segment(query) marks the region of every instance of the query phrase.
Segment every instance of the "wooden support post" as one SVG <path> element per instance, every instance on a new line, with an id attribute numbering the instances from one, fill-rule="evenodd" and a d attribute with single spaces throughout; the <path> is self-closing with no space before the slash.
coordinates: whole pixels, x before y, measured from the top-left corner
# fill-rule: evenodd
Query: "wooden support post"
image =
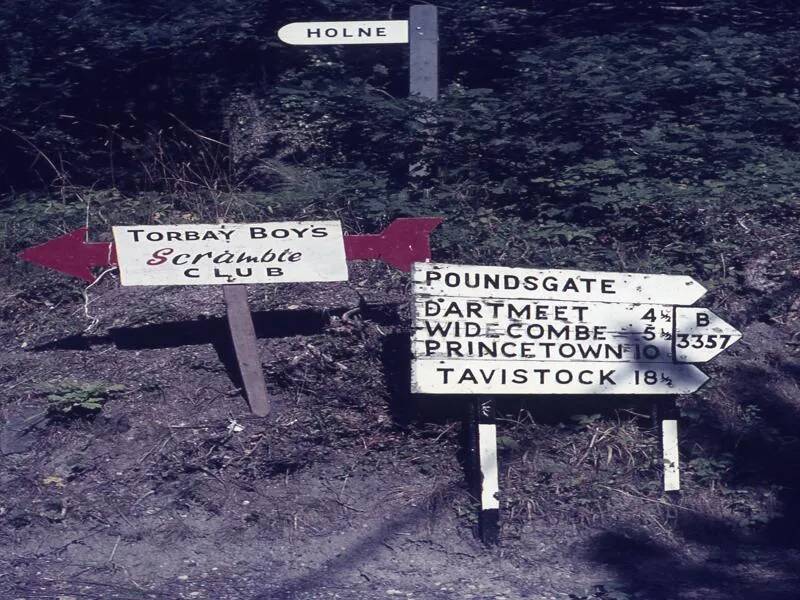
<path id="1" fill-rule="evenodd" d="M 417 95 L 434 100 L 438 99 L 438 20 L 437 7 L 432 5 L 415 5 L 410 7 L 409 28 L 409 45 L 410 59 L 409 63 L 410 95 Z"/>
<path id="2" fill-rule="evenodd" d="M 253 323 L 247 299 L 247 287 L 243 284 L 222 285 L 231 336 L 236 357 L 247 400 L 254 415 L 263 417 L 269 413 L 269 404 L 266 387 L 258 351 Z"/>
<path id="3" fill-rule="evenodd" d="M 496 545 L 499 541 L 499 501 L 497 496 L 499 489 L 496 424 L 495 415 L 495 400 L 491 398 L 479 398 L 474 403 L 474 409 L 473 420 L 476 424 L 477 438 L 477 469 L 476 478 L 479 483 L 478 492 L 481 504 L 479 518 L 479 526 L 481 539 L 487 545 Z"/>
<path id="4" fill-rule="evenodd" d="M 481 485 L 480 468 L 480 463 L 478 451 L 478 416 L 480 399 L 476 398 L 471 398 L 467 400 L 466 407 L 467 407 L 464 424 L 466 431 L 465 441 L 466 445 L 466 472 L 468 488 L 471 495 L 475 498 L 480 498 Z"/>
<path id="5" fill-rule="evenodd" d="M 660 439 L 663 462 L 663 483 L 665 492 L 676 492 L 680 490 L 679 451 L 678 440 L 678 419 L 679 411 L 676 405 L 674 396 L 658 401 L 654 406 L 654 419 Z"/>
<path id="6" fill-rule="evenodd" d="M 432 5 L 415 5 L 410 7 L 409 28 L 409 95 L 422 97 L 435 102 L 438 98 L 438 24 L 437 7 Z M 409 182 L 412 188 L 421 189 L 430 170 L 429 165 L 421 160 L 409 164 Z M 431 145 L 433 141 L 433 133 L 432 129 L 425 128 L 422 133 L 425 138 L 423 145 Z M 424 124 L 430 124 L 424 116 L 419 119 Z"/>

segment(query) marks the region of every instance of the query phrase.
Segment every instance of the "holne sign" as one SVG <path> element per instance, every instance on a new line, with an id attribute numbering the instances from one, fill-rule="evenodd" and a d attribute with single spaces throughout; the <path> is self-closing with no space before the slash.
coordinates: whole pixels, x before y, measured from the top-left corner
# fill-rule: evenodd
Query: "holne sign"
<path id="1" fill-rule="evenodd" d="M 288 24 L 280 28 L 277 34 L 280 40 L 291 45 L 328 45 L 351 44 L 406 44 L 409 40 L 409 22 L 405 20 L 389 20 L 387 21 L 346 21 L 324 22 L 297 22 Z"/>

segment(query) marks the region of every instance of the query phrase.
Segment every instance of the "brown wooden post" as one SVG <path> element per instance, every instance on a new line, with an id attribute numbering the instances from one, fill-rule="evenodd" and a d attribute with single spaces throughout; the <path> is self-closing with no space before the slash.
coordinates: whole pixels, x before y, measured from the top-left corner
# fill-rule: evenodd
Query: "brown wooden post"
<path id="1" fill-rule="evenodd" d="M 246 397 L 253 414 L 263 417 L 269 413 L 269 404 L 264 376 L 258 351 L 254 327 L 247 299 L 247 287 L 243 284 L 222 285 L 231 337 Z"/>

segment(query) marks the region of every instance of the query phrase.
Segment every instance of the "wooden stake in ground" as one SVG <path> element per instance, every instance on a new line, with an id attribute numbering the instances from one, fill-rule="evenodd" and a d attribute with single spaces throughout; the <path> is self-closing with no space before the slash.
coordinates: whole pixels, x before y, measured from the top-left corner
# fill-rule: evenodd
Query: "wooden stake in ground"
<path id="1" fill-rule="evenodd" d="M 257 345 L 253 322 L 247 299 L 247 286 L 243 284 L 235 284 L 222 286 L 231 336 L 245 393 L 252 412 L 258 416 L 266 416 L 270 410 L 266 387 Z"/>

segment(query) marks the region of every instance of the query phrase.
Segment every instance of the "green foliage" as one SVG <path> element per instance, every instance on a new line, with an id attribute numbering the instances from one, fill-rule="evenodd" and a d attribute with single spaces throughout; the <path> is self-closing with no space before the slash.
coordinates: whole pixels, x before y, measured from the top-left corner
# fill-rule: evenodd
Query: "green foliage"
<path id="1" fill-rule="evenodd" d="M 567 36 L 536 48 L 507 50 L 496 60 L 507 68 L 486 82 L 494 87 L 466 87 L 467 74 L 456 76 L 435 105 L 387 94 L 373 77 L 349 76 L 351 63 L 334 55 L 318 68 L 285 71 L 260 104 L 274 134 L 262 145 L 263 157 L 282 156 L 312 174 L 320 194 L 314 211 L 339 214 L 353 230 L 374 227 L 402 214 L 443 214 L 447 220 L 434 239 L 437 259 L 685 273 L 720 287 L 734 286 L 747 258 L 764 250 L 763 239 L 794 255 L 797 236 L 778 237 L 800 227 L 796 198 L 800 190 L 793 174 L 800 166 L 800 155 L 793 136 L 776 124 L 791 122 L 798 91 L 785 89 L 779 49 L 762 34 L 745 37 L 724 27 L 710 32 L 666 26 L 663 35 L 668 43 L 633 29 L 610 40 Z M 308 197 L 308 186 L 303 181 L 280 188 L 289 211 L 292 197 Z M 421 181 L 406 182 L 405 168 L 413 162 L 424 162 L 430 174 Z M 528 24 L 524 19 L 516 25 L 521 36 Z M 749 74 L 764 73 L 757 86 Z M 469 52 L 462 40 L 457 51 Z M 502 17 L 490 10 L 488 19 Z"/>
<path id="2" fill-rule="evenodd" d="M 734 458 L 732 454 L 728 453 L 724 453 L 714 457 L 698 457 L 693 459 L 688 462 L 688 467 L 691 472 L 701 483 L 708 484 L 718 484 L 734 466 Z"/>
<path id="3" fill-rule="evenodd" d="M 115 395 L 125 390 L 125 385 L 83 382 L 68 380 L 52 385 L 47 396 L 48 410 L 51 414 L 68 415 L 93 414 L 101 411 L 105 402 Z"/>
<path id="4" fill-rule="evenodd" d="M 43 182 L 101 182 L 124 190 L 129 209 L 125 221 L 179 222 L 225 216 L 239 218 L 341 218 L 350 231 L 371 231 L 397 216 L 437 214 L 447 218 L 432 240 L 436 260 L 692 274 L 714 289 L 735 287 L 747 259 L 768 249 L 797 259 L 800 215 L 797 209 L 800 135 L 793 124 L 800 96 L 789 75 L 796 71 L 783 49 L 792 45 L 791 32 L 769 30 L 787 7 L 756 16 L 718 1 L 682 14 L 628 2 L 598 10 L 543 2 L 530 9 L 467 3 L 442 3 L 443 91 L 437 104 L 407 97 L 407 64 L 398 48 L 286 47 L 273 34 L 284 23 L 319 18 L 387 18 L 394 4 L 345 2 L 273 7 L 208 0 L 192 3 L 40 2 L 15 1 L 0 9 L 0 32 L 5 32 L 9 61 L 0 83 L 0 105 L 7 121 L 37 148 L 6 132 L 11 165 L 33 166 Z M 429 175 L 409 182 L 408 165 L 425 164 Z M 155 192 L 164 209 L 149 204 L 141 191 Z M 733 18 L 750 25 L 747 36 L 730 24 Z M 55 173 L 38 151 L 47 155 L 62 173 Z M 151 208 L 144 221 L 137 204 Z M 98 208 L 91 217 L 110 214 Z"/>

